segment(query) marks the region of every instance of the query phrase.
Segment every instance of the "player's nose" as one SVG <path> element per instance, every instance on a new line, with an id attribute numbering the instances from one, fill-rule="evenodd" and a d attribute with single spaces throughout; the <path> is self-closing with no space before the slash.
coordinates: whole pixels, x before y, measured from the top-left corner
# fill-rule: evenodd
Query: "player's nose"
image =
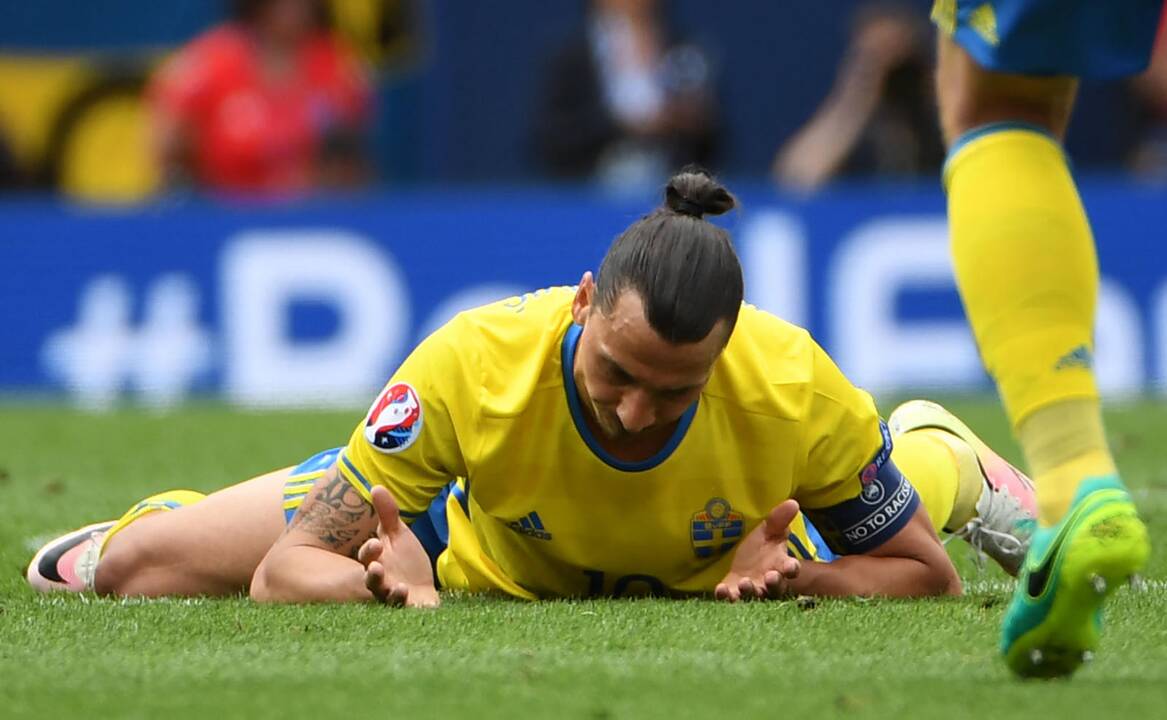
<path id="1" fill-rule="evenodd" d="M 617 413 L 624 430 L 628 432 L 638 432 L 649 427 L 655 422 L 656 416 L 655 409 L 649 394 L 639 389 L 629 391 L 622 397 L 617 409 Z"/>

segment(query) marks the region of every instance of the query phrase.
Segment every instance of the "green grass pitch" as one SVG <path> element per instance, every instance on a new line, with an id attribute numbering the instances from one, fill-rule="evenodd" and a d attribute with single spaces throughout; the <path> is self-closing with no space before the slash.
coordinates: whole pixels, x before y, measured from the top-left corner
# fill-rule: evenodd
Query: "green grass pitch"
<path id="1" fill-rule="evenodd" d="M 950 546 L 966 580 L 966 597 L 934 601 L 833 601 L 722 605 L 709 601 L 630 600 L 523 603 L 494 598 L 452 597 L 437 611 L 404 611 L 372 606 L 258 607 L 245 599 L 118 602 L 85 596 L 45 597 L 28 590 L 20 574 L 38 539 L 83 523 L 116 516 L 133 501 L 162 488 L 183 487 L 208 490 L 300 459 L 344 440 L 359 413 L 238 413 L 215 406 L 194 406 L 166 416 L 132 410 L 99 417 L 57 407 L 8 403 L 0 411 L 0 717 L 141 717 L 145 718 L 268 717 L 521 717 L 589 718 L 694 717 L 919 717 L 924 718 L 1163 717 L 1167 703 L 1167 503 L 1167 406 L 1145 403 L 1111 410 L 1108 425 L 1121 468 L 1152 528 L 1156 546 L 1143 590 L 1121 589 L 1108 608 L 1106 633 L 1098 659 L 1069 682 L 1012 681 L 996 654 L 997 630 L 1010 585 L 998 570 L 977 571 L 960 542 Z M 990 442 L 1016 458 L 997 403 L 984 399 L 949 404 Z"/>

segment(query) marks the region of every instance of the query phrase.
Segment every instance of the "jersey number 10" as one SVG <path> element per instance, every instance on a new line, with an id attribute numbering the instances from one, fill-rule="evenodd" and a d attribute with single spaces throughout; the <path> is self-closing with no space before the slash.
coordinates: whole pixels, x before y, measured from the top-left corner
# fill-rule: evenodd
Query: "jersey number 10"
<path id="1" fill-rule="evenodd" d="M 589 582 L 588 597 L 606 596 L 613 597 L 622 597 L 634 590 L 631 594 L 661 596 L 666 595 L 664 585 L 659 578 L 645 574 L 630 574 L 619 577 L 614 582 L 610 590 L 606 590 L 606 576 L 603 571 L 595 570 L 584 570 L 583 574 L 587 577 Z"/>

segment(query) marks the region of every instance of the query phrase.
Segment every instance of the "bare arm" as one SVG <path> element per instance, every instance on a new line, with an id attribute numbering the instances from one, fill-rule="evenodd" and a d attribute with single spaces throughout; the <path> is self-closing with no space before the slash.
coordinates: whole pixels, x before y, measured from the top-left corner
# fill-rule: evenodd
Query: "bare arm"
<path id="1" fill-rule="evenodd" d="M 429 557 L 417 538 L 401 519 L 399 509 L 390 492 L 383 486 L 372 487 L 369 504 L 334 466 L 314 486 L 312 493 L 256 570 L 251 587 L 252 598 L 265 602 L 344 602 L 373 600 L 396 605 L 433 608 L 440 603 Z"/>
<path id="2" fill-rule="evenodd" d="M 862 596 L 913 597 L 962 594 L 962 586 L 958 575 L 933 529 L 925 508 L 921 505 L 908 523 L 895 535 L 868 554 L 844 556 L 829 563 L 803 562 L 798 576 L 789 582 L 787 593 L 821 596 Z"/>
<path id="3" fill-rule="evenodd" d="M 356 558 L 358 550 L 365 541 L 375 535 L 378 519 L 374 509 L 340 473 L 334 465 L 317 482 L 283 534 L 270 549 L 253 576 L 250 592 L 252 599 L 263 602 L 371 601 L 374 597 L 365 584 L 365 568 Z"/>
<path id="4" fill-rule="evenodd" d="M 835 84 L 828 96 L 813 116 L 778 152 L 773 162 L 772 171 L 777 182 L 806 190 L 814 190 L 829 180 L 843 164 L 871 119 L 880 101 L 887 76 L 896 65 L 912 52 L 914 31 L 911 25 L 892 17 L 868 23 L 860 30 L 840 65 Z"/>
<path id="5" fill-rule="evenodd" d="M 152 148 L 160 182 L 164 188 L 184 187 L 191 184 L 195 175 L 192 161 L 193 149 L 190 140 L 190 132 L 181 119 L 167 110 L 155 107 L 152 120 Z"/>
<path id="6" fill-rule="evenodd" d="M 796 501 L 788 500 L 773 509 L 766 519 L 746 537 L 736 550 L 731 570 L 716 587 L 714 594 L 717 599 L 733 602 L 743 599 L 787 597 L 793 595 L 849 597 L 861 596 L 916 597 L 947 594 L 959 595 L 962 590 L 959 577 L 934 531 L 925 509 L 921 505 L 912 517 L 896 534 L 868 553 L 844 556 L 829 563 L 801 562 L 789 556 L 786 545 L 790 533 L 789 526 L 799 510 Z"/>
<path id="7" fill-rule="evenodd" d="M 882 79 L 860 61 L 850 61 L 845 64 L 835 87 L 814 115 L 779 151 L 774 159 L 772 173 L 779 183 L 805 190 L 817 189 L 832 177 L 850 153 L 870 119 L 878 103 L 882 89 Z"/>

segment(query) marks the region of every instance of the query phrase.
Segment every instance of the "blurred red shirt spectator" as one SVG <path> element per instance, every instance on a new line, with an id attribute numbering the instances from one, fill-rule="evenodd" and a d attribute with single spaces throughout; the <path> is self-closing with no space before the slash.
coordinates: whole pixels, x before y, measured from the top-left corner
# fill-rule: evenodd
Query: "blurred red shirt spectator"
<path id="1" fill-rule="evenodd" d="M 312 0 L 255 0 L 237 3 L 237 19 L 209 30 L 186 46 L 159 71 L 150 88 L 159 154 L 168 183 L 191 183 L 214 190 L 296 195 L 318 188 L 353 186 L 364 181 L 363 138 L 368 118 L 369 90 L 361 67 L 320 21 L 323 6 Z"/>

